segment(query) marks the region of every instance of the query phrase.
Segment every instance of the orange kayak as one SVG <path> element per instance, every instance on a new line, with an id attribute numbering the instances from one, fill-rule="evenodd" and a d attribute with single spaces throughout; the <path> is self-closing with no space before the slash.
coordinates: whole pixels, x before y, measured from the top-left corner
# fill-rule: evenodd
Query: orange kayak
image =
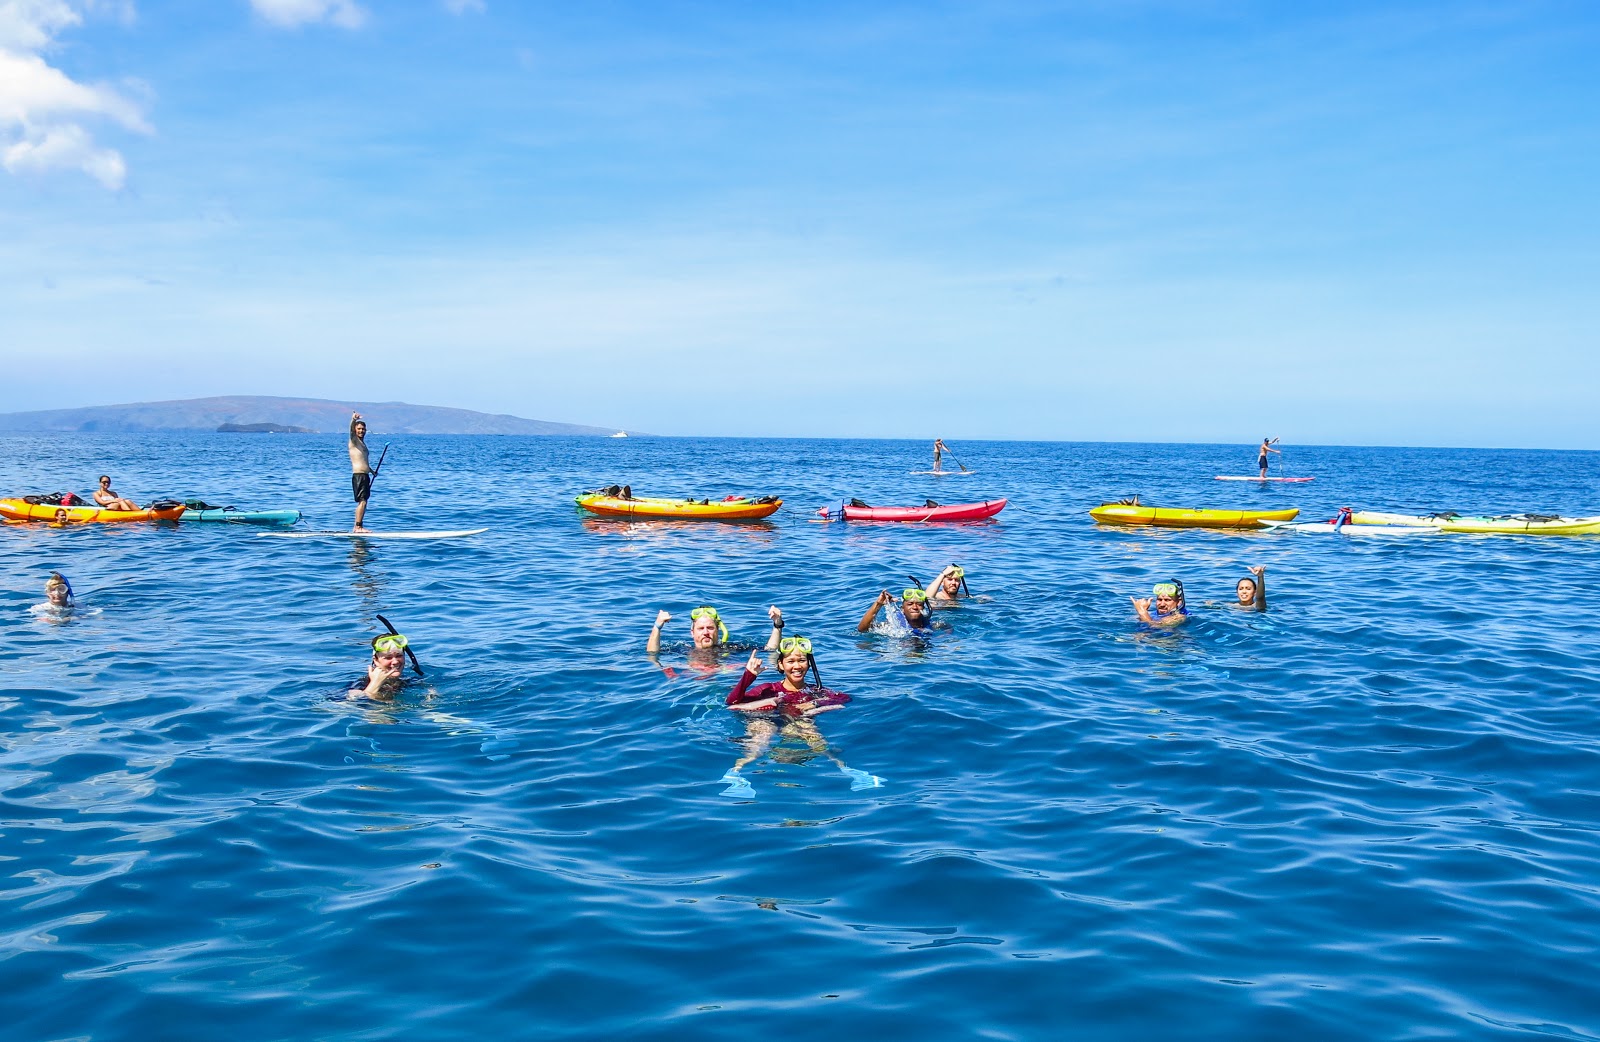
<path id="1" fill-rule="evenodd" d="M 34 504 L 20 498 L 0 498 L 0 517 L 10 520 L 57 521 L 59 511 L 65 511 L 65 521 L 71 523 L 178 520 L 186 508 L 181 503 L 169 505 L 162 503 L 138 511 L 121 511 L 86 505 L 63 506 L 52 504 Z"/>

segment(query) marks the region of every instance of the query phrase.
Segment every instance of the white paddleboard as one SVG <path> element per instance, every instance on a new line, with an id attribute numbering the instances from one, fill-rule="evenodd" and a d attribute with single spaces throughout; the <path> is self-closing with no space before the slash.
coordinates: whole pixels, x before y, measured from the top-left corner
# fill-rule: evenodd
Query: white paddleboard
<path id="1" fill-rule="evenodd" d="M 956 470 L 944 470 L 942 471 L 918 471 L 908 472 L 912 475 L 945 476 L 967 476 L 977 473 L 971 470 L 964 471 Z"/>
<path id="2" fill-rule="evenodd" d="M 1216 475 L 1215 480 L 1234 481 L 1260 481 L 1301 483 L 1313 480 L 1312 476 L 1298 477 L 1268 477 L 1227 475 Z"/>
<path id="3" fill-rule="evenodd" d="M 263 531 L 256 534 L 263 537 L 292 538 L 328 538 L 429 540 L 455 538 L 475 535 L 488 531 L 487 527 L 467 530 L 391 531 L 381 531 L 357 532 L 328 530 L 320 531 Z"/>

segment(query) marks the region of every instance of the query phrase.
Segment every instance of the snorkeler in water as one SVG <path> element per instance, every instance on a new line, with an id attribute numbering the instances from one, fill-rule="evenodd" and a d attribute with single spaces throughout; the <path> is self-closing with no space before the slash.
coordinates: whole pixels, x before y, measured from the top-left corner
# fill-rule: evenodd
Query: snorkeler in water
<path id="1" fill-rule="evenodd" d="M 60 610 L 71 609 L 74 605 L 73 591 L 70 583 L 60 572 L 52 571 L 45 585 L 46 604 L 50 607 Z"/>
<path id="2" fill-rule="evenodd" d="M 970 597 L 970 592 L 965 587 L 965 569 L 953 563 L 942 570 L 924 590 L 929 607 L 944 607 L 951 606 L 964 597 Z"/>
<path id="3" fill-rule="evenodd" d="M 847 766 L 830 748 L 812 720 L 816 715 L 840 708 L 851 700 L 847 694 L 822 687 L 810 640 L 804 637 L 787 637 L 780 640 L 778 666 L 783 676 L 780 681 L 754 684 L 766 665 L 759 652 L 753 650 L 736 685 L 726 698 L 727 707 L 745 714 L 746 733 L 743 754 L 721 779 L 728 784 L 723 796 L 754 796 L 753 788 L 739 771 L 763 755 L 778 737 L 801 739 L 813 752 L 827 755 L 852 781 L 852 789 L 880 786 L 882 779 Z M 807 684 L 808 674 L 816 677 L 815 684 Z"/>
<path id="4" fill-rule="evenodd" d="M 1152 626 L 1172 626 L 1184 622 L 1188 616 L 1181 580 L 1173 580 L 1154 584 L 1152 598 L 1130 598 L 1141 621 Z"/>
<path id="5" fill-rule="evenodd" d="M 345 697 L 352 700 L 363 698 L 381 701 L 392 701 L 402 687 L 407 651 L 409 643 L 405 636 L 397 633 L 389 633 L 374 637 L 371 643 L 372 655 L 365 678 L 352 684 Z"/>
<path id="6" fill-rule="evenodd" d="M 717 609 L 710 606 L 700 606 L 690 611 L 691 660 L 716 661 L 726 652 L 753 650 L 754 645 L 730 643 L 728 630 Z M 647 652 L 653 657 L 660 652 L 663 627 L 673 618 L 665 609 L 659 611 L 647 641 Z M 776 651 L 785 624 L 781 610 L 776 605 L 768 608 L 768 615 L 772 628 L 763 650 Z"/>
<path id="7" fill-rule="evenodd" d="M 894 596 L 887 590 L 881 591 L 858 624 L 858 632 L 869 632 L 873 627 L 880 611 L 888 608 L 891 621 L 902 621 L 905 627 L 915 630 L 927 629 L 933 624 L 928 604 L 928 594 L 922 589 L 913 587 L 904 589 L 897 607 Z"/>

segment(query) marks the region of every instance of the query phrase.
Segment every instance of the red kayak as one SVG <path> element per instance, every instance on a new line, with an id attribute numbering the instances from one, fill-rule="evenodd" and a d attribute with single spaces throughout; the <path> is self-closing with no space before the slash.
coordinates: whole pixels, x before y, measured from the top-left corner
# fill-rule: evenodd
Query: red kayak
<path id="1" fill-rule="evenodd" d="M 840 508 L 840 516 L 848 521 L 938 522 L 982 520 L 998 514 L 1008 502 L 1004 498 L 982 502 L 942 505 L 929 500 L 923 506 L 909 507 L 874 507 L 854 499 Z M 824 517 L 835 516 L 829 508 L 822 508 L 818 513 Z"/>

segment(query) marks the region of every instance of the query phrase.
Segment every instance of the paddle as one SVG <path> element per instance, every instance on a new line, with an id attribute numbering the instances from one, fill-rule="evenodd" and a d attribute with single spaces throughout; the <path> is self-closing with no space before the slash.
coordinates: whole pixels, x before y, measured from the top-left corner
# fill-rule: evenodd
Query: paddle
<path id="1" fill-rule="evenodd" d="M 951 460 L 957 463 L 958 468 L 963 472 L 967 472 L 968 469 L 956 458 L 946 444 L 944 448 L 944 453 L 950 456 Z"/>
<path id="2" fill-rule="evenodd" d="M 409 644 L 404 650 L 418 676 L 422 678 L 425 674 Z M 399 632 L 385 616 L 377 614 L 375 618 L 385 626 L 390 634 L 399 634 Z"/>
<path id="3" fill-rule="evenodd" d="M 371 471 L 369 483 L 368 487 L 370 492 L 371 484 L 375 481 L 381 469 L 389 445 L 387 442 L 380 453 L 380 458 L 378 462 Z"/>

